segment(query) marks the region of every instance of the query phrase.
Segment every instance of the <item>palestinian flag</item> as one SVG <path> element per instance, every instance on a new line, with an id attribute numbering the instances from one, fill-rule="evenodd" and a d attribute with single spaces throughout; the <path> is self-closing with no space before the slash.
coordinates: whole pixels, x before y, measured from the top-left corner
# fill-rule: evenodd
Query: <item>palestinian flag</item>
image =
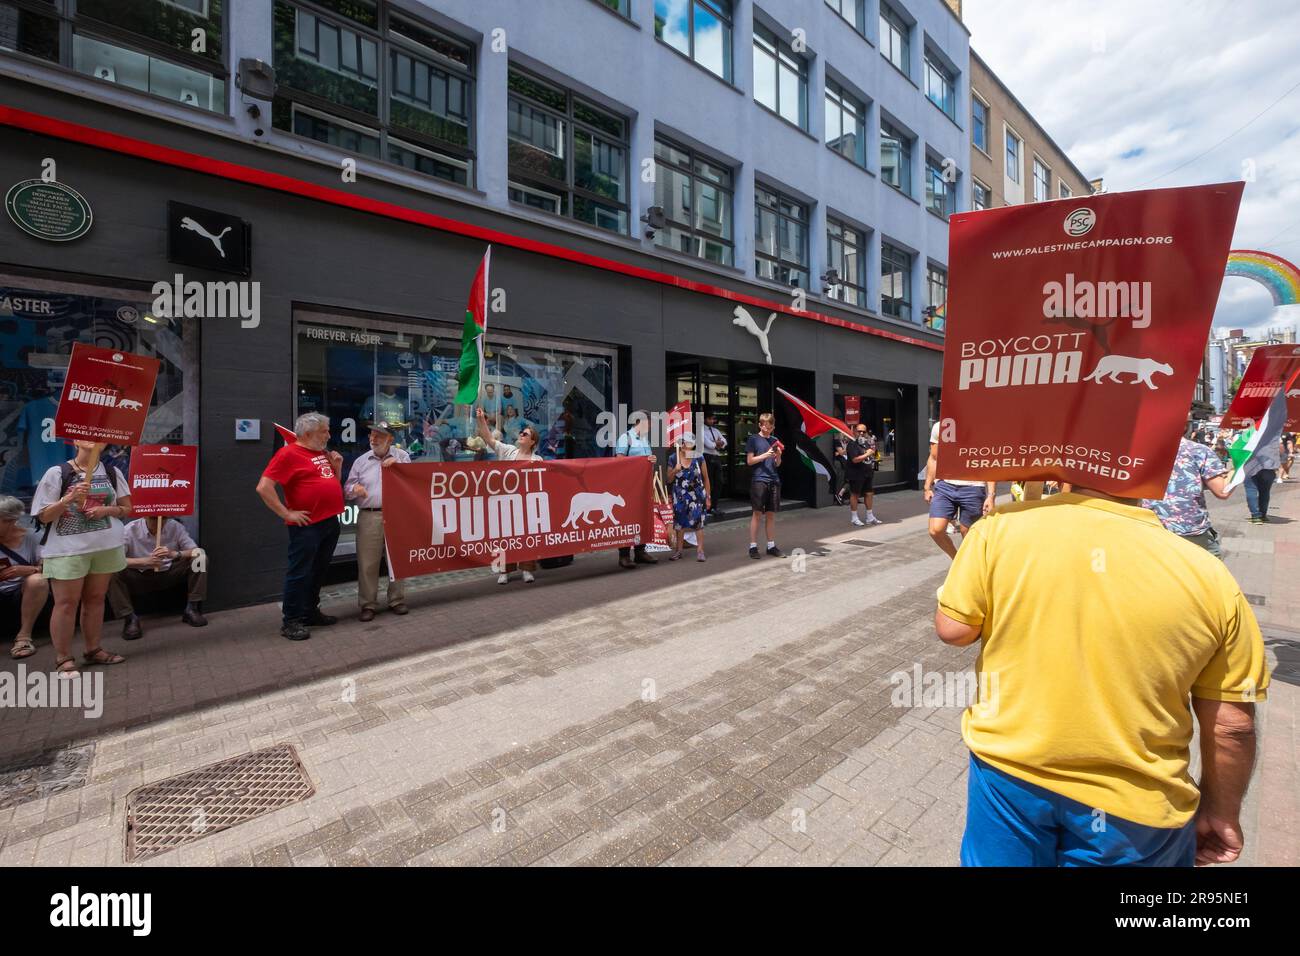
<path id="1" fill-rule="evenodd" d="M 292 430 L 272 421 L 272 423 L 277 432 L 286 444 L 297 444 L 296 433 Z"/>
<path id="2" fill-rule="evenodd" d="M 796 438 L 796 449 L 804 466 L 827 481 L 833 497 L 836 492 L 831 464 L 813 440 L 808 436 L 806 426 L 801 424 L 799 434 Z"/>
<path id="3" fill-rule="evenodd" d="M 1287 401 L 1285 389 L 1280 389 L 1273 399 L 1261 420 L 1257 429 L 1250 430 L 1238 437 L 1229 450 L 1230 458 L 1236 468 L 1227 486 L 1228 491 L 1244 483 L 1248 464 L 1259 449 L 1277 449 L 1287 417 Z"/>
<path id="4" fill-rule="evenodd" d="M 456 404 L 472 405 L 477 401 L 480 393 L 483 363 L 484 339 L 486 328 L 489 265 L 491 248 L 489 244 L 476 274 L 471 289 L 462 334 L 462 349 L 458 373 L 458 389 L 455 399 Z"/>
<path id="5" fill-rule="evenodd" d="M 781 388 L 776 388 L 777 392 L 791 402 L 799 412 L 803 420 L 802 431 L 810 438 L 815 438 L 828 431 L 835 430 L 840 432 L 849 438 L 853 438 L 853 432 L 849 425 L 838 419 L 820 412 L 810 405 Z"/>

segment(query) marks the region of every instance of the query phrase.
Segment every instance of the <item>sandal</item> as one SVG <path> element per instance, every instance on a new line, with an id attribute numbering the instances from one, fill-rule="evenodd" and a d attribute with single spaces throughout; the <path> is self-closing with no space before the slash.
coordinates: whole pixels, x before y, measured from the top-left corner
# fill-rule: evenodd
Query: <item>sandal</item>
<path id="1" fill-rule="evenodd" d="M 121 655 L 112 653 L 101 647 L 93 651 L 89 651 L 83 654 L 84 660 L 89 664 L 110 665 L 122 663 L 127 659 Z"/>
<path id="2" fill-rule="evenodd" d="M 56 660 L 56 669 L 60 678 L 67 679 L 79 674 L 80 672 L 73 657 L 67 657 Z"/>
<path id="3" fill-rule="evenodd" d="M 20 636 L 16 637 L 10 650 L 10 656 L 14 659 L 22 659 L 33 655 L 36 649 L 30 637 Z"/>
<path id="4" fill-rule="evenodd" d="M 679 560 L 682 556 L 681 551 L 676 551 L 669 556 L 669 561 L 674 561 Z"/>

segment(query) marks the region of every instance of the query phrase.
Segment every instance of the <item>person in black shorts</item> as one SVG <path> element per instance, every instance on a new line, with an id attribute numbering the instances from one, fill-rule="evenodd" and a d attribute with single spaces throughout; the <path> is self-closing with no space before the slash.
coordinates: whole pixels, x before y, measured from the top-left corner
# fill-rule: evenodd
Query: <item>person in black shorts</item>
<path id="1" fill-rule="evenodd" d="M 760 516 L 765 518 L 767 538 L 766 551 L 769 556 L 778 557 L 782 555 L 775 542 L 775 519 L 780 499 L 780 481 L 778 469 L 781 463 L 782 443 L 773 435 L 775 420 L 772 412 L 764 412 L 758 417 L 760 432 L 749 436 L 746 443 L 746 462 L 753 469 L 750 487 L 751 515 L 749 556 L 754 559 L 760 558 L 757 539 Z"/>
<path id="2" fill-rule="evenodd" d="M 846 472 L 850 493 L 851 524 L 855 526 L 873 525 L 881 523 L 872 511 L 874 474 L 876 470 L 876 440 L 865 423 L 858 423 L 855 427 L 855 439 L 847 445 L 847 463 Z M 866 510 L 865 521 L 858 516 L 858 503 L 860 497 Z"/>

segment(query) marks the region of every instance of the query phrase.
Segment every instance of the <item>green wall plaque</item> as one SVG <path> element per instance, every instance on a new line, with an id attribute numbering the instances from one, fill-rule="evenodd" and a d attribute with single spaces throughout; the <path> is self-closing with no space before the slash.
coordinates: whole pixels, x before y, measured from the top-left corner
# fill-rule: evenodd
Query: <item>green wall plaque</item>
<path id="1" fill-rule="evenodd" d="M 20 182 L 11 187 L 5 197 L 5 209 L 11 220 L 21 229 L 32 236 L 50 241 L 71 241 L 86 235 L 94 221 L 91 207 L 77 191 L 61 183 L 33 179 Z"/>

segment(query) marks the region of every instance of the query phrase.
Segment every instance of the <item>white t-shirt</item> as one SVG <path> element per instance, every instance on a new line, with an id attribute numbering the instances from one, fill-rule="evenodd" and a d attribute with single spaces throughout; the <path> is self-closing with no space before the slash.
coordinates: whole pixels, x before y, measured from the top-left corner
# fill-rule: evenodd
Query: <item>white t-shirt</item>
<path id="1" fill-rule="evenodd" d="M 986 482 L 975 480 L 938 479 L 955 486 L 983 486 Z M 930 439 L 931 444 L 937 444 L 939 440 L 939 431 L 940 423 L 936 421 L 931 430 Z"/>
<path id="2" fill-rule="evenodd" d="M 123 546 L 124 542 L 123 523 L 116 517 L 89 519 L 73 501 L 61 516 L 54 520 L 47 542 L 41 547 L 44 558 L 87 554 Z M 88 508 L 97 505 L 114 506 L 119 498 L 129 497 L 130 491 L 120 470 L 115 472 L 115 481 L 110 483 L 104 464 L 100 463 L 93 474 L 90 493 L 85 501 Z M 45 508 L 57 502 L 60 498 L 61 466 L 55 466 L 48 469 L 37 486 L 32 501 L 31 514 L 36 517 Z M 82 476 L 78 473 L 73 476 L 73 485 L 80 481 Z"/>
<path id="3" fill-rule="evenodd" d="M 535 453 L 525 457 L 517 446 L 503 441 L 497 441 L 493 447 L 495 453 L 498 460 L 515 460 L 520 459 L 538 461 L 543 460 L 541 456 Z"/>

